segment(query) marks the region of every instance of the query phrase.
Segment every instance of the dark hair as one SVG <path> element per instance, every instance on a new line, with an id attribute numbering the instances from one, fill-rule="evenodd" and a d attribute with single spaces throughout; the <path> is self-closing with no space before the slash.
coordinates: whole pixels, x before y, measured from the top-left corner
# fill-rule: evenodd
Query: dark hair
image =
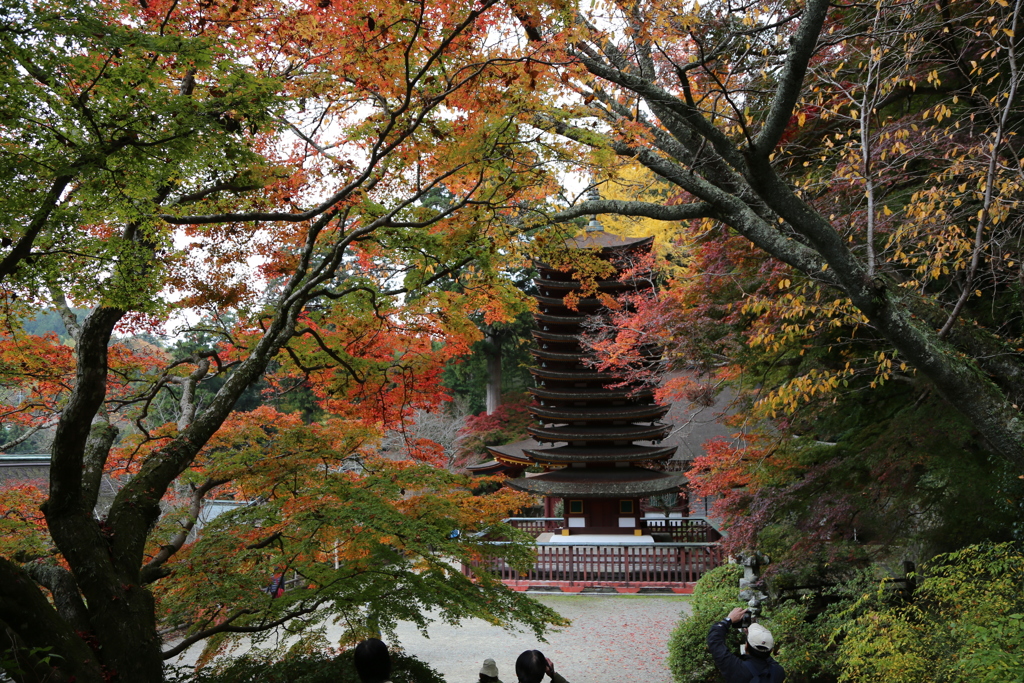
<path id="1" fill-rule="evenodd" d="M 516 673 L 520 683 L 541 683 L 546 672 L 547 664 L 546 659 L 540 651 L 536 650 L 529 650 L 523 652 L 518 658 L 516 662 Z"/>
<path id="2" fill-rule="evenodd" d="M 762 649 L 754 646 L 747 642 L 745 651 L 747 655 L 758 659 L 767 660 L 771 655 L 771 651 L 767 649 Z"/>
<path id="3" fill-rule="evenodd" d="M 370 638 L 361 642 L 356 646 L 354 654 L 354 665 L 360 680 L 364 683 L 383 683 L 390 678 L 391 670 L 391 662 L 387 646 L 380 639 Z"/>
<path id="4" fill-rule="evenodd" d="M 494 683 L 499 681 L 498 677 L 486 675 L 487 674 L 479 673 L 479 679 L 480 683 Z"/>

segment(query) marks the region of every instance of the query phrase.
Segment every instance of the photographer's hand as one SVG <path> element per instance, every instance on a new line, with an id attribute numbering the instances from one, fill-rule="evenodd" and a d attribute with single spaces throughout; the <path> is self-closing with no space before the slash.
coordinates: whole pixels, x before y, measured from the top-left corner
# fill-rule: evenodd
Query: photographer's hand
<path id="1" fill-rule="evenodd" d="M 729 614 L 728 617 L 734 626 L 741 623 L 746 612 L 746 608 L 738 607 L 732 610 Z"/>

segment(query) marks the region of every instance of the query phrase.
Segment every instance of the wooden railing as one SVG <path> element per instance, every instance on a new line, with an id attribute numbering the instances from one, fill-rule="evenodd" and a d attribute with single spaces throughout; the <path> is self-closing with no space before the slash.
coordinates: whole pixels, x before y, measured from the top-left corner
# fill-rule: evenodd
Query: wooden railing
<path id="1" fill-rule="evenodd" d="M 503 581 L 556 582 L 635 585 L 640 584 L 693 584 L 706 572 L 722 564 L 724 555 L 717 544 L 695 543 L 618 544 L 614 545 L 553 543 L 537 543 L 537 559 L 531 570 L 522 573 L 515 571 L 500 558 L 496 558 L 483 565 L 473 566 L 473 571 L 490 571 Z"/>
<path id="2" fill-rule="evenodd" d="M 648 516 L 642 517 L 642 527 L 646 533 L 668 534 L 673 542 L 682 543 L 714 543 L 722 539 L 722 535 L 705 517 L 669 518 Z M 535 537 L 548 532 L 557 532 L 561 529 L 563 521 L 561 517 L 515 517 L 504 520 L 515 528 L 529 532 Z"/>
<path id="3" fill-rule="evenodd" d="M 715 543 L 722 539 L 722 533 L 704 517 L 671 518 L 646 516 L 641 520 L 647 533 L 669 534 L 673 542 L 686 543 Z"/>
<path id="4" fill-rule="evenodd" d="M 561 517 L 515 517 L 504 520 L 515 528 L 531 533 L 536 537 L 543 533 L 556 531 L 560 529 L 563 521 Z"/>

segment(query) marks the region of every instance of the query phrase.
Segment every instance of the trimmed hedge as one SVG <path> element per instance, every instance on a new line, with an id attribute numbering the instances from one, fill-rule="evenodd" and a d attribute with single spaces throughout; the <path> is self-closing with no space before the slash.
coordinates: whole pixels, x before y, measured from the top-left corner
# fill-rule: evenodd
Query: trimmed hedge
<path id="1" fill-rule="evenodd" d="M 727 564 L 705 573 L 695 586 L 691 601 L 692 614 L 680 621 L 670 635 L 668 641 L 668 665 L 676 683 L 715 683 L 719 678 L 706 644 L 706 638 L 712 624 L 726 616 L 732 608 L 746 605 L 738 599 L 739 588 L 738 583 L 743 574 L 743 567 L 737 564 Z M 729 629 L 730 645 L 738 649 L 740 642 L 740 634 L 736 629 Z"/>

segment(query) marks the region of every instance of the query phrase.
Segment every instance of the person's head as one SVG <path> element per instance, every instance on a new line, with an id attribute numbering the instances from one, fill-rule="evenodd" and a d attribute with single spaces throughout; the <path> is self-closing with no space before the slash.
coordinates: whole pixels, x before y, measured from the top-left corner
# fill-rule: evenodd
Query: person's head
<path id="1" fill-rule="evenodd" d="M 774 646 L 774 640 L 769 630 L 759 624 L 753 623 L 747 630 L 747 653 L 755 657 L 762 658 L 767 658 L 771 653 Z"/>
<path id="2" fill-rule="evenodd" d="M 484 660 L 481 670 L 480 669 L 479 676 L 480 683 L 493 683 L 498 681 L 498 670 L 495 661 L 490 658 Z"/>
<path id="3" fill-rule="evenodd" d="M 523 652 L 518 658 L 516 662 L 516 674 L 520 683 L 541 683 L 546 672 L 547 664 L 546 659 L 540 651 L 536 650 L 529 650 Z"/>
<path id="4" fill-rule="evenodd" d="M 390 678 L 391 670 L 391 662 L 387 646 L 380 639 L 370 638 L 361 642 L 356 646 L 354 654 L 354 664 L 358 675 L 362 683 L 383 683 Z"/>

